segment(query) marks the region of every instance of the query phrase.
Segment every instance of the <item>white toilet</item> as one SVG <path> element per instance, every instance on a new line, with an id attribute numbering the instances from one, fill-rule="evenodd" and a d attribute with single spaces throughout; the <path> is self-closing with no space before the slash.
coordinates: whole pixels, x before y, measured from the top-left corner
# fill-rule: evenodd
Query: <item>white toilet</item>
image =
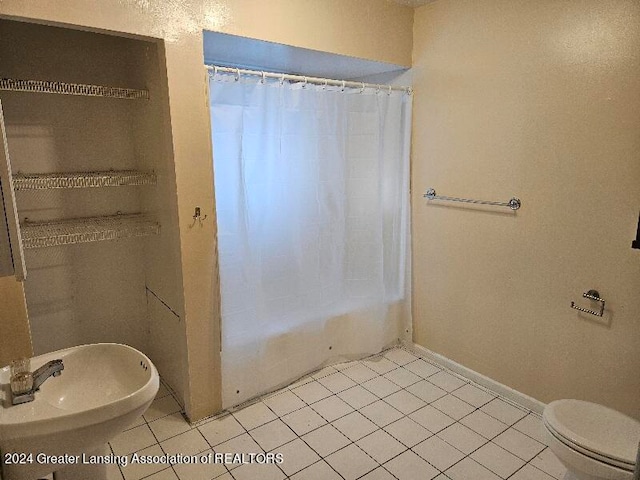
<path id="1" fill-rule="evenodd" d="M 565 466 L 568 471 L 566 479 L 587 480 L 629 480 L 633 478 L 640 439 L 640 422 L 607 407 L 585 401 L 568 399 L 550 402 L 546 407 L 543 414 L 543 422 L 551 450 Z"/>

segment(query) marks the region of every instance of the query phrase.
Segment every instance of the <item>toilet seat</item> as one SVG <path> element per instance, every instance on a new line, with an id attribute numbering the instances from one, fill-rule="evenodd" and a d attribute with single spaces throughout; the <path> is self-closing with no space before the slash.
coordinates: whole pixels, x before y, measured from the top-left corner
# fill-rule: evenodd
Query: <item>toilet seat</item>
<path id="1" fill-rule="evenodd" d="M 634 470 L 638 445 L 640 438 L 640 423 L 633 419 L 616 411 L 594 403 L 577 400 L 559 400 L 549 404 L 545 410 L 543 416 L 544 424 L 553 436 L 568 447 L 596 460 L 631 472 Z"/>
<path id="2" fill-rule="evenodd" d="M 592 451 L 586 449 L 578 445 L 563 437 L 544 421 L 544 425 L 551 436 L 556 440 L 572 451 L 581 454 L 590 459 L 631 473 L 633 472 L 634 466 L 625 462 L 619 462 L 609 457 L 603 456 Z"/>

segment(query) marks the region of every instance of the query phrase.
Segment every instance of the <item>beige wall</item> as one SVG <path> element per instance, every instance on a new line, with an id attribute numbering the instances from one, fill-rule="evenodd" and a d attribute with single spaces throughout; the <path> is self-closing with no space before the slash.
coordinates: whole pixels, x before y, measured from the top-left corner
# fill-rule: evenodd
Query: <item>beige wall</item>
<path id="1" fill-rule="evenodd" d="M 640 3 L 635 0 L 575 0 L 558 2 L 554 0 L 441 0 L 416 10 L 414 29 L 414 121 L 412 174 L 414 287 L 414 341 L 544 402 L 570 397 L 596 401 L 640 418 L 640 251 L 629 248 L 637 227 L 640 196 Z M 524 204 L 515 215 L 504 209 L 427 205 L 421 195 L 428 186 L 442 194 L 503 201 L 517 194 Z M 580 295 L 593 287 L 607 300 L 606 314 L 602 319 L 570 309 L 571 300 L 592 308 Z"/>
<path id="2" fill-rule="evenodd" d="M 29 326 L 25 321 L 27 314 L 24 292 L 22 283 L 16 281 L 14 276 L 0 278 L 0 297 L 1 301 L 0 316 L 0 324 L 2 332 L 0 336 L 0 366 L 4 366 L 9 364 L 11 360 L 23 357 L 30 357 L 32 354 L 32 350 Z"/>
<path id="3" fill-rule="evenodd" d="M 219 378 L 219 328 L 217 271 L 216 267 L 211 157 L 202 46 L 202 29 L 208 29 L 336 53 L 403 65 L 410 65 L 412 10 L 383 0 L 317 0 L 309 3 L 296 0 L 277 0 L 266 2 L 255 0 L 196 0 L 180 2 L 125 0 L 71 0 L 64 2 L 42 2 L 35 0 L 5 0 L 0 3 L 0 15 L 79 26 L 165 39 L 166 64 L 170 98 L 171 130 L 176 170 L 184 294 L 185 325 L 188 363 L 187 412 L 192 419 L 198 419 L 217 410 L 220 405 Z M 195 205 L 201 206 L 211 219 L 202 229 L 188 229 Z"/>

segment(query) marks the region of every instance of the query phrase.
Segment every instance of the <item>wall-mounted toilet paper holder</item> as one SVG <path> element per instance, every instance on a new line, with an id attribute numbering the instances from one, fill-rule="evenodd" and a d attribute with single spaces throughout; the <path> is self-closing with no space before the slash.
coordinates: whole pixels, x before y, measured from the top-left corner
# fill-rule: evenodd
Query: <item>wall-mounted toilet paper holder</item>
<path id="1" fill-rule="evenodd" d="M 583 298 L 587 298 L 601 303 L 599 311 L 595 311 L 577 306 L 572 300 L 571 304 L 571 308 L 590 314 L 601 317 L 603 316 L 605 305 L 605 299 L 601 298 L 599 292 L 596 290 L 590 290 L 583 294 Z"/>

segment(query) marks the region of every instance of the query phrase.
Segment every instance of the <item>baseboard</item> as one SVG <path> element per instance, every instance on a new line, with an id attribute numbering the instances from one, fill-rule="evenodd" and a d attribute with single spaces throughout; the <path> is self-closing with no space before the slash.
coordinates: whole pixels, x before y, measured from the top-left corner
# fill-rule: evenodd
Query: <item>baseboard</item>
<path id="1" fill-rule="evenodd" d="M 511 388 L 501 383 L 460 364 L 442 355 L 436 353 L 420 345 L 413 343 L 402 343 L 405 347 L 424 357 L 444 366 L 450 370 L 461 375 L 486 388 L 498 394 L 506 399 L 531 411 L 541 415 L 546 405 L 546 404 L 525 394 Z"/>

